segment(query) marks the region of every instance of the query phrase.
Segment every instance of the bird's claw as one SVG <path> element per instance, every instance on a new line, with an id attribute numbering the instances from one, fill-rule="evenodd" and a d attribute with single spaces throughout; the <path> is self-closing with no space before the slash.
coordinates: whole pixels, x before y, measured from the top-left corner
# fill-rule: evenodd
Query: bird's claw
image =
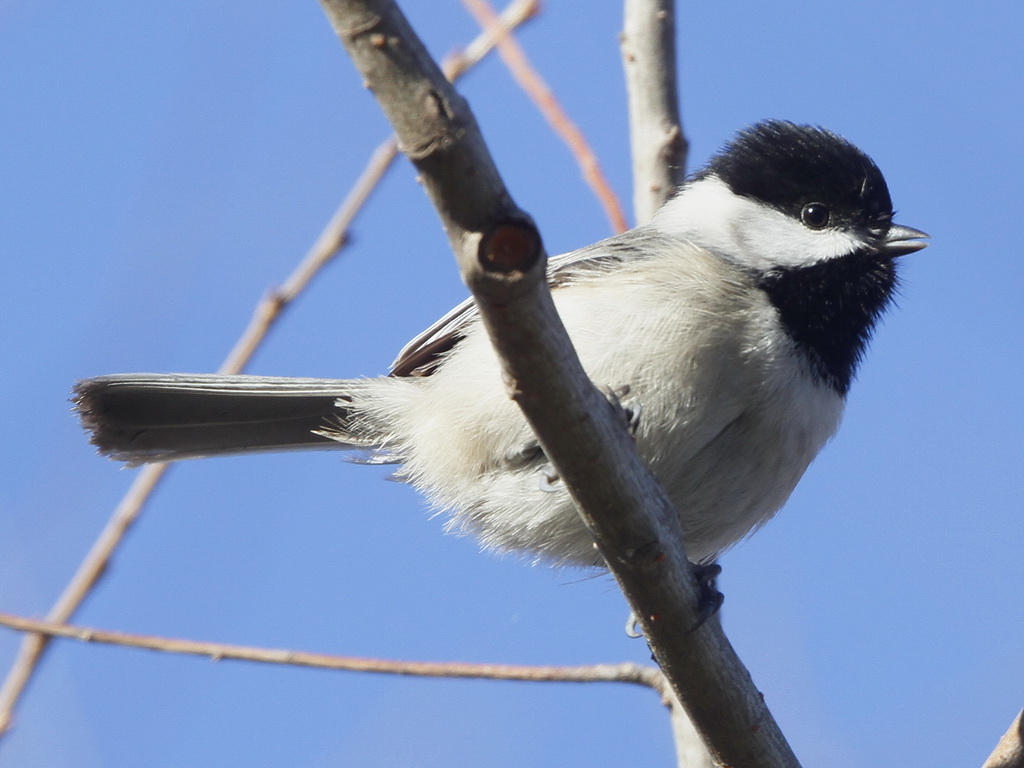
<path id="1" fill-rule="evenodd" d="M 630 385 L 626 384 L 616 388 L 605 386 L 600 388 L 608 401 L 622 416 L 630 435 L 635 436 L 640 424 L 640 416 L 642 408 L 640 402 L 636 400 L 628 401 L 623 400 L 631 390 Z"/>
<path id="2" fill-rule="evenodd" d="M 687 633 L 692 633 L 698 630 L 708 620 L 717 614 L 724 601 L 724 595 L 717 589 L 716 580 L 723 570 L 719 564 L 713 563 L 699 564 L 693 565 L 693 572 L 698 584 L 699 595 L 698 614 L 698 621 Z"/>

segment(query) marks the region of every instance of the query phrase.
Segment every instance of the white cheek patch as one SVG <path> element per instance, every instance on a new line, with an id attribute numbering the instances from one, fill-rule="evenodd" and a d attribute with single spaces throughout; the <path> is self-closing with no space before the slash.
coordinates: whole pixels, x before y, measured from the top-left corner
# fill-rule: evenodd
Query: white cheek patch
<path id="1" fill-rule="evenodd" d="M 707 177 L 687 187 L 660 210 L 652 221 L 652 225 L 665 232 L 712 251 L 739 264 L 762 272 L 775 267 L 799 267 L 851 254 L 863 247 L 863 243 L 851 233 L 832 229 L 811 230 L 798 221 L 773 208 L 736 195 L 717 177 Z"/>
<path id="2" fill-rule="evenodd" d="M 762 271 L 775 267 L 797 267 L 849 255 L 862 247 L 861 243 L 849 233 L 832 229 L 812 230 L 781 212 L 758 205 L 748 200 L 741 200 L 745 205 L 756 210 L 738 212 L 731 225 L 731 240 L 723 254 L 742 264 L 751 266 Z"/>

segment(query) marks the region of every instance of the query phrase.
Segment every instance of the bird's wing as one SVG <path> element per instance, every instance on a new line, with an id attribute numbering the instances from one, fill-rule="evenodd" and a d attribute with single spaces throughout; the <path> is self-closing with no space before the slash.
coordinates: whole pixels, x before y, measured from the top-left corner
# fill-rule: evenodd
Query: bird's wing
<path id="1" fill-rule="evenodd" d="M 467 328 L 478 320 L 478 309 L 473 299 L 468 298 L 451 310 L 405 345 L 391 365 L 391 376 L 426 376 L 433 372 L 443 355 L 454 347 L 464 336 Z M 610 270 L 623 261 L 641 256 L 643 252 L 643 240 L 647 237 L 660 237 L 644 228 L 637 228 L 586 247 L 549 259 L 547 274 L 549 285 L 555 289 L 587 274 Z"/>

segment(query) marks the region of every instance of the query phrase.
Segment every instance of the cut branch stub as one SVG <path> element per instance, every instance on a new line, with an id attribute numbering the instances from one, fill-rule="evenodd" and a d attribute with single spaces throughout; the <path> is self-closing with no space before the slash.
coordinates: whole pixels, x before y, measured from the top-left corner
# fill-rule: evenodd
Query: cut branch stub
<path id="1" fill-rule="evenodd" d="M 522 219 L 508 219 L 497 224 L 486 231 L 481 239 L 478 254 L 479 264 L 485 272 L 516 273 L 520 275 L 531 270 L 543 254 L 543 250 L 539 233 L 532 222 Z"/>

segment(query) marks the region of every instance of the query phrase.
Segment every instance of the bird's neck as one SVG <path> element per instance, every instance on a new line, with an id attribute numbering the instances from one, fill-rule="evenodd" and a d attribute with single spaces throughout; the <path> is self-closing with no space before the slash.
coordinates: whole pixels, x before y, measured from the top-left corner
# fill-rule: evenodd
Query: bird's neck
<path id="1" fill-rule="evenodd" d="M 758 283 L 778 312 L 786 331 L 809 362 L 816 376 L 843 395 L 847 393 L 876 322 L 889 303 L 897 284 L 895 265 L 891 259 L 882 259 L 872 255 L 852 255 L 807 266 L 776 268 L 763 273 Z"/>

